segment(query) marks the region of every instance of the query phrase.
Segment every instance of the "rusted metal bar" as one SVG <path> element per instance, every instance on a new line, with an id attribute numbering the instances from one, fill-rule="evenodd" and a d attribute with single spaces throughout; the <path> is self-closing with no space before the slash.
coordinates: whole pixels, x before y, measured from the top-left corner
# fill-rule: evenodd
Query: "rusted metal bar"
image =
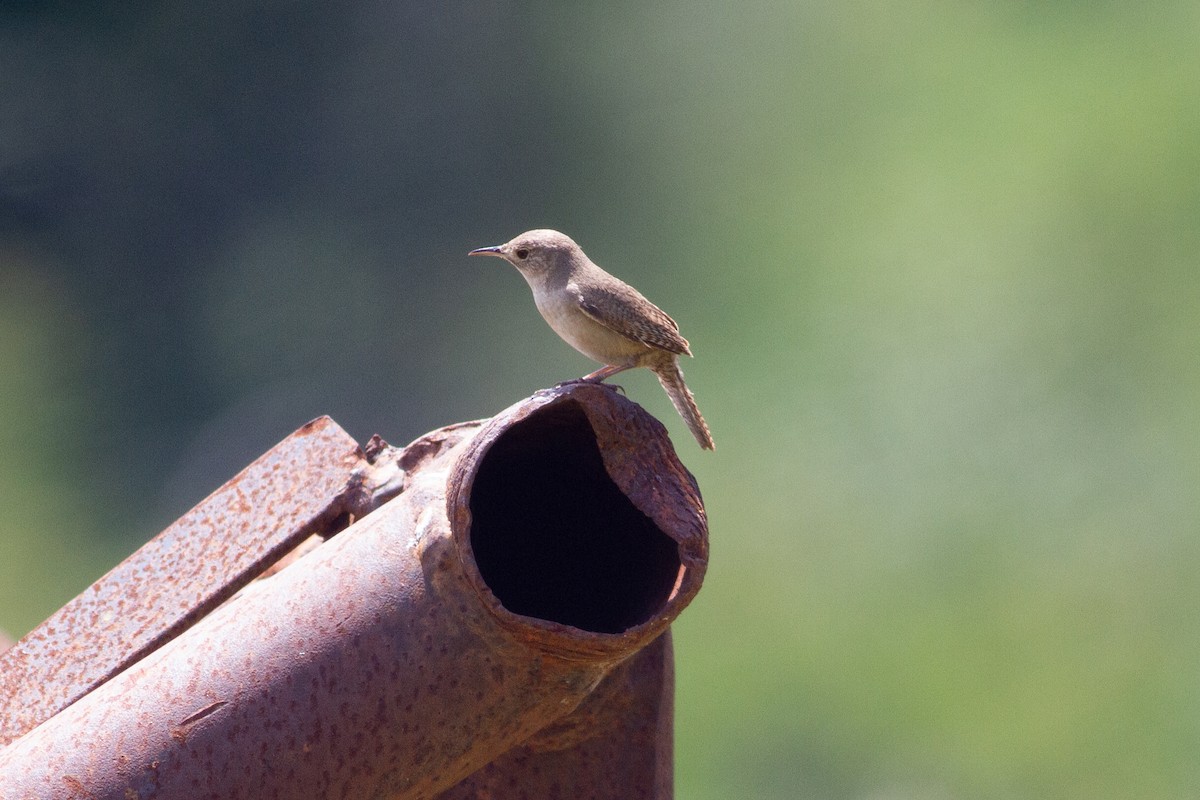
<path id="1" fill-rule="evenodd" d="M 608 387 L 572 384 L 537 394 L 488 421 L 436 431 L 398 453 L 404 492 L 275 574 L 250 585 L 185 631 L 0 750 L 0 796 L 46 798 L 435 797 L 520 745 L 538 748 L 534 734 L 562 720 L 562 729 L 542 741 L 578 740 L 584 758 L 592 744 L 622 736 L 642 747 L 649 767 L 626 776 L 641 783 L 611 797 L 670 797 L 670 671 L 665 629 L 699 589 L 707 558 L 707 523 L 696 484 L 678 461 L 661 425 Z M 650 706 L 653 714 L 629 717 L 588 711 L 624 702 Z M 564 722 L 573 711 L 596 724 Z M 361 496 L 342 508 L 370 508 Z"/>
<path id="2" fill-rule="evenodd" d="M 0 656 L 0 745 L 10 742 L 179 634 L 263 571 L 265 567 L 345 511 L 345 501 L 364 463 L 357 443 L 329 418 L 324 416 L 301 428 L 237 475 Z"/>

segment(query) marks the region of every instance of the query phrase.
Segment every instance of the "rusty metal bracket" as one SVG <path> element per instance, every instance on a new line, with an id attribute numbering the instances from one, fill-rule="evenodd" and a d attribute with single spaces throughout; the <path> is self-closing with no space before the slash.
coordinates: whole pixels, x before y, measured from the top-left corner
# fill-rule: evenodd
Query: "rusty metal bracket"
<path id="1" fill-rule="evenodd" d="M 608 387 L 573 384 L 540 392 L 489 420 L 443 427 L 398 450 L 375 438 L 362 450 L 331 419 L 319 418 L 272 449 L 0 657 L 0 797 L 285 798 L 336 796 L 426 798 L 588 796 L 603 798 L 671 797 L 671 657 L 667 626 L 698 591 L 707 561 L 707 524 L 697 485 L 676 456 L 660 423 Z"/>

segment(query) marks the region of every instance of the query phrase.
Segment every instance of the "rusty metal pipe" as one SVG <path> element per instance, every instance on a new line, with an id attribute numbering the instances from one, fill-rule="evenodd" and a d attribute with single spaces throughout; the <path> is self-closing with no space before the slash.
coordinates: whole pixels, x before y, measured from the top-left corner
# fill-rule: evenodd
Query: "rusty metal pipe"
<path id="1" fill-rule="evenodd" d="M 356 442 L 327 416 L 302 427 L 238 474 L 19 641 L 18 645 L 0 653 L 0 746 L 11 742 L 193 625 L 310 535 L 334 530 L 352 496 L 360 490 L 366 463 Z"/>
<path id="2" fill-rule="evenodd" d="M 183 798 L 434 797 L 577 709 L 617 666 L 661 635 L 699 588 L 707 557 L 706 522 L 697 486 L 676 458 L 660 423 L 607 387 L 571 385 L 536 394 L 483 424 L 456 426 L 406 447 L 404 491 L 392 500 L 273 576 L 254 583 L 183 633 L 0 750 L 0 797 Z"/>
<path id="3" fill-rule="evenodd" d="M 575 711 L 538 732 L 534 737 L 506 752 L 451 789 L 437 796 L 437 800 L 546 800 L 550 798 L 586 798 L 590 800 L 666 800 L 673 796 L 673 663 L 670 631 L 611 671 Z"/>

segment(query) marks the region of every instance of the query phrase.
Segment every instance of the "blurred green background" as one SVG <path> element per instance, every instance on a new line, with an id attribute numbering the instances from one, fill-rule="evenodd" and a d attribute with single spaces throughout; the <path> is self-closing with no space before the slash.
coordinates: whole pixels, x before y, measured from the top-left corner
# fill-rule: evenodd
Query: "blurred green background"
<path id="1" fill-rule="evenodd" d="M 698 450 L 649 373 L 621 378 L 629 394 L 666 423 L 707 496 L 713 559 L 703 592 L 677 625 L 677 795 L 682 798 L 1176 798 L 1200 796 L 1200 271 L 1200 11 L 1195 3 L 478 3 L 434 11 L 418 3 L 182 3 L 5 3 L 0 27 L 0 626 L 19 636 L 289 431 L 326 412 L 362 441 L 375 432 L 398 444 L 443 424 L 490 415 L 535 390 L 594 368 L 545 328 L 519 275 L 498 261 L 466 260 L 465 252 L 543 225 L 567 231 L 603 266 L 628 280 L 677 318 L 697 357 L 683 366 L 719 445 L 714 455 Z"/>

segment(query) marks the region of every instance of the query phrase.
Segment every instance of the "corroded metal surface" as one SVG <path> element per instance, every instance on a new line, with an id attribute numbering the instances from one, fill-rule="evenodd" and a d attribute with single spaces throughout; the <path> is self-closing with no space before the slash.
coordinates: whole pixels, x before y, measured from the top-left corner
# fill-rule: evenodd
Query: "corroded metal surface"
<path id="1" fill-rule="evenodd" d="M 237 475 L 0 656 L 0 745 L 7 743 L 78 699 L 184 630 L 238 590 L 282 554 L 340 514 L 362 456 L 354 440 L 330 419 L 324 416 L 301 428 Z"/>
<path id="2" fill-rule="evenodd" d="M 451 789 L 438 796 L 437 800 L 555 800 L 669 800 L 673 791 L 673 671 L 670 631 L 611 671 L 575 711 L 499 757 Z"/>
<path id="3" fill-rule="evenodd" d="M 517 797 L 489 779 L 529 786 L 549 769 L 597 783 L 595 797 L 670 797 L 670 654 L 664 631 L 699 588 L 707 557 L 706 521 L 696 484 L 678 462 L 661 425 L 608 387 L 573 384 L 539 393 L 488 421 L 437 430 L 395 454 L 395 475 L 379 469 L 374 485 L 380 494 L 400 494 L 272 576 L 253 583 L 188 629 L 0 750 L 0 798 L 436 798 L 472 775 L 493 798 Z M 372 506 L 362 484 L 342 505 L 359 517 Z M 388 450 L 375 442 L 369 454 Z"/>

